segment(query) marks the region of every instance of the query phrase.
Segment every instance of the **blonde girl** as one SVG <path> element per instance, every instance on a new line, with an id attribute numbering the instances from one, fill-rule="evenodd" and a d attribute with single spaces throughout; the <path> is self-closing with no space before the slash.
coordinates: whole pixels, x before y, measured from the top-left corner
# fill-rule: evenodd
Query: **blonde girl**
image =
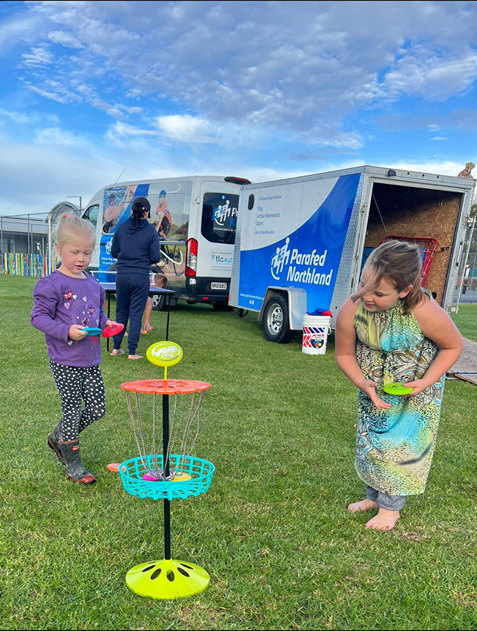
<path id="1" fill-rule="evenodd" d="M 92 224 L 71 214 L 65 214 L 60 218 L 57 229 L 55 246 L 62 265 L 48 276 L 38 281 L 33 292 L 34 300 L 30 323 L 45 334 L 50 369 L 59 392 L 62 408 L 62 418 L 55 429 L 48 437 L 48 444 L 65 466 L 66 475 L 76 483 L 89 484 L 95 482 L 94 476 L 86 470 L 81 460 L 79 434 L 95 421 L 103 417 L 106 411 L 104 385 L 99 366 L 101 359 L 100 336 L 88 337 L 84 328 L 89 327 L 103 328 L 116 325 L 114 321 L 108 319 L 104 312 L 104 291 L 100 284 L 86 271 L 90 261 L 95 241 L 95 232 Z"/>

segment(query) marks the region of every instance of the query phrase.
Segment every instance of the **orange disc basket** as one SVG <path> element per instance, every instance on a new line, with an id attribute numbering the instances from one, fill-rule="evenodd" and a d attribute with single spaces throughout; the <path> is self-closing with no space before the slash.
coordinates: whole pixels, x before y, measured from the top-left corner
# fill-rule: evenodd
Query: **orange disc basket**
<path id="1" fill-rule="evenodd" d="M 151 380 L 138 380 L 121 384 L 121 389 L 129 392 L 133 392 L 145 394 L 169 395 L 182 394 L 189 394 L 204 391 L 210 388 L 210 383 L 193 380 L 167 379 L 153 379 Z"/>

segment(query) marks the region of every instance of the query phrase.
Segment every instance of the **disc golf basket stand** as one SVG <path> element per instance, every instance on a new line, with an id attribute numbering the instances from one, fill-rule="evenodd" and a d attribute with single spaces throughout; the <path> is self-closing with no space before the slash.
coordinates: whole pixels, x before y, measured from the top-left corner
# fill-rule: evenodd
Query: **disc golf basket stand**
<path id="1" fill-rule="evenodd" d="M 171 554 L 170 515 L 170 504 L 173 499 L 183 499 L 205 493 L 210 487 L 214 470 L 213 464 L 205 460 L 188 455 L 192 450 L 198 435 L 200 410 L 204 393 L 211 387 L 209 383 L 201 381 L 166 379 L 155 379 L 128 382 L 120 385 L 126 393 L 128 409 L 140 457 L 130 459 L 120 464 L 119 471 L 124 489 L 131 495 L 155 500 L 164 499 L 164 559 L 140 564 L 129 570 L 126 575 L 126 585 L 134 592 L 142 596 L 160 599 L 176 599 L 196 594 L 206 589 L 210 580 L 209 574 L 202 567 L 187 561 L 173 560 Z M 147 455 L 146 422 L 142 417 L 144 400 L 147 398 L 148 408 L 152 407 L 152 439 L 151 450 Z M 162 397 L 162 454 L 158 454 L 156 447 L 157 396 Z M 171 454 L 171 449 L 179 434 L 179 427 L 185 419 L 180 454 Z M 170 398 L 173 411 L 171 425 L 169 421 Z M 190 433 L 195 429 L 192 444 L 188 445 Z M 179 396 L 182 401 L 178 407 Z"/>
<path id="2" fill-rule="evenodd" d="M 437 241 L 432 238 L 406 237 L 407 236 L 388 236 L 381 242 L 383 243 L 389 240 L 399 240 L 417 244 L 420 250 L 422 262 L 421 277 L 421 283 L 423 287 L 425 287 L 428 279 L 431 264 L 435 253 L 437 249 Z"/>

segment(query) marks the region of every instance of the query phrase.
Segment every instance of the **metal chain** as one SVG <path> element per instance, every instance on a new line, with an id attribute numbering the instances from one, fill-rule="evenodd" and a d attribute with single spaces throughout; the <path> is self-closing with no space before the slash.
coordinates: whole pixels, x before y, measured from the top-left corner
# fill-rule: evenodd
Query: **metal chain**
<path id="1" fill-rule="evenodd" d="M 178 431 L 179 423 L 177 420 L 177 407 L 178 395 L 174 395 L 174 401 L 172 421 L 170 423 L 170 432 L 169 441 L 167 447 L 166 454 L 164 462 L 164 472 L 166 467 L 166 463 L 169 463 L 169 460 L 172 449 L 173 444 L 176 439 L 176 435 Z"/>
<path id="2" fill-rule="evenodd" d="M 200 428 L 200 410 L 203 397 L 205 392 L 203 390 L 199 395 L 199 399 L 194 412 L 193 408 L 195 400 L 195 394 L 194 392 L 189 410 L 188 420 L 184 431 L 182 444 L 181 447 L 181 455 L 183 456 L 178 464 L 178 468 L 184 463 L 184 457 L 187 453 L 191 454 L 195 446 L 198 436 Z M 186 448 L 190 430 L 196 418 L 197 419 L 196 426 L 196 433 L 189 448 Z"/>
<path id="3" fill-rule="evenodd" d="M 145 455 L 141 451 L 141 446 L 138 434 L 136 427 L 135 417 L 133 412 L 131 399 L 130 392 L 126 391 L 127 406 L 129 411 L 130 418 L 132 425 L 134 436 L 138 447 L 139 453 L 143 466 L 147 467 L 147 462 L 145 459 Z"/>
<path id="4" fill-rule="evenodd" d="M 147 455 L 144 431 L 139 394 L 136 391 L 136 407 L 137 417 L 135 418 L 130 392 L 126 390 L 127 405 L 135 439 L 139 451 L 139 455 L 142 463 L 148 472 L 159 478 L 164 478 L 164 472 L 169 461 L 173 445 L 177 438 L 180 423 L 177 414 L 178 410 L 177 405 L 178 395 L 174 395 L 174 399 L 172 419 L 170 423 L 170 434 L 165 457 L 163 463 L 163 469 L 161 473 L 158 466 L 158 460 L 156 450 L 156 418 L 157 420 L 156 394 L 154 394 L 152 410 L 152 458 L 151 460 L 152 470 L 147 460 Z M 185 460 L 186 453 L 186 449 L 191 453 L 195 446 L 199 434 L 200 426 L 200 410 L 205 392 L 203 390 L 199 395 L 197 404 L 195 407 L 196 393 L 193 393 L 186 419 L 185 429 L 182 438 L 180 449 L 181 458 L 176 465 L 176 471 L 180 469 Z M 190 432 L 195 421 L 196 423 L 196 429 L 195 434 L 189 447 L 187 447 Z M 174 476 L 170 475 L 169 480 Z"/>
<path id="5" fill-rule="evenodd" d="M 146 457 L 147 453 L 144 434 L 140 402 L 139 393 L 136 392 L 136 402 L 137 416 L 139 432 L 140 438 L 141 438 L 144 457 L 142 460 L 145 467 L 149 470 L 149 468 Z"/>
<path id="6" fill-rule="evenodd" d="M 153 397 L 153 419 L 152 434 L 152 438 L 151 455 L 152 453 L 151 465 L 155 465 L 154 473 L 157 477 L 159 475 L 158 468 L 158 462 L 156 446 L 156 395 L 154 392 Z"/>

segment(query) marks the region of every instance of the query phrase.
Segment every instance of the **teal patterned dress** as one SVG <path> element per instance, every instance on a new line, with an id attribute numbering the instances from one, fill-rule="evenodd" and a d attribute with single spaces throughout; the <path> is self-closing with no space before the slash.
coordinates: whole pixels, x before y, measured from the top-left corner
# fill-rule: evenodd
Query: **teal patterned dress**
<path id="1" fill-rule="evenodd" d="M 378 410 L 367 395 L 359 390 L 356 456 L 355 464 L 358 475 L 370 487 L 387 494 L 404 496 L 424 493 L 434 451 L 440 416 L 445 376 L 416 396 L 405 396 L 389 395 L 383 392 L 382 386 L 394 382 L 410 382 L 423 377 L 439 350 L 436 344 L 424 336 L 413 313 L 405 315 L 400 300 L 391 309 L 382 312 L 368 313 L 361 302 L 353 319 L 357 336 L 356 350 L 358 363 L 365 377 L 378 383 L 376 390 L 381 399 L 391 404 L 392 408 Z"/>

